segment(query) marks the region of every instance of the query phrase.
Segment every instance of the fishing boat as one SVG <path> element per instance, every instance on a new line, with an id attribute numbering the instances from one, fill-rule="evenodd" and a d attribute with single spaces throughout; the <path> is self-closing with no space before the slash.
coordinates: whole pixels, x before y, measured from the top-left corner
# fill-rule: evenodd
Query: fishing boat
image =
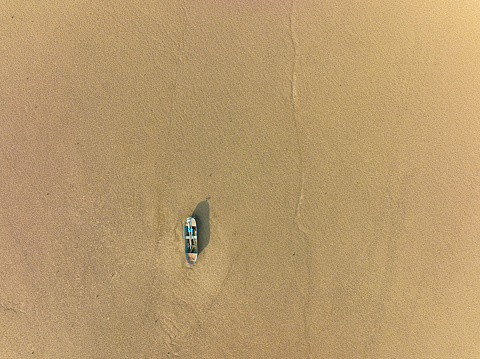
<path id="1" fill-rule="evenodd" d="M 184 230 L 185 244 L 185 252 L 187 261 L 190 265 L 194 264 L 197 258 L 198 254 L 197 229 L 195 217 L 188 217 L 185 222 Z"/>

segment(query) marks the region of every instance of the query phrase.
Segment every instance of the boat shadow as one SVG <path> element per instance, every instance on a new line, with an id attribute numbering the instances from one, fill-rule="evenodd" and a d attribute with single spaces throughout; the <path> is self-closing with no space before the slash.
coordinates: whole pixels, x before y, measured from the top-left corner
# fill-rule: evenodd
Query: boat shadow
<path id="1" fill-rule="evenodd" d="M 196 207 L 192 215 L 195 219 L 197 223 L 197 233 L 198 251 L 199 255 L 208 245 L 210 240 L 210 235 L 209 212 L 209 205 L 207 201 L 201 201 Z"/>

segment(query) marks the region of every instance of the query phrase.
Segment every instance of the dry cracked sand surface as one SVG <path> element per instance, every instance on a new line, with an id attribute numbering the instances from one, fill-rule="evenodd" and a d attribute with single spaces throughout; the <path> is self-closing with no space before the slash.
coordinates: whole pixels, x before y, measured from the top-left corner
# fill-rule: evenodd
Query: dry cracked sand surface
<path id="1" fill-rule="evenodd" d="M 349 1 L 137 1 L 132 3 L 66 1 L 62 2 L 7 0 L 0 7 L 0 358 L 480 358 L 480 3 L 476 1 L 395 2 Z M 198 208 L 200 254 L 194 266 L 186 264 L 182 223 Z"/>

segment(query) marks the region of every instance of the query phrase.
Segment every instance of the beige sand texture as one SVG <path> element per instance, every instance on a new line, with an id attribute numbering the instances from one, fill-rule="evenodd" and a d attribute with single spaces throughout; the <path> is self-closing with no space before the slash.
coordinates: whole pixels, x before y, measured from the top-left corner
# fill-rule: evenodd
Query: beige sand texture
<path id="1" fill-rule="evenodd" d="M 0 12 L 0 358 L 480 358 L 480 3 L 476 1 L 210 1 L 40 1 L 4 0 Z M 186 264 L 182 222 L 208 197 L 210 240 L 194 266 Z"/>

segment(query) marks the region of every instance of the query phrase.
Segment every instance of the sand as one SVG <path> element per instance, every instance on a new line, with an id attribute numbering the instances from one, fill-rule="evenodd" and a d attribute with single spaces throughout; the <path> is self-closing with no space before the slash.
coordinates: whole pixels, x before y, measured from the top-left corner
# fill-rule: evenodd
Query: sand
<path id="1" fill-rule="evenodd" d="M 139 1 L 132 3 L 18 1 L 8 0 L 1 5 L 0 49 L 0 358 L 480 358 L 480 100 L 480 11 L 477 3 L 407 1 L 402 3 L 361 1 Z M 199 256 L 193 267 L 186 263 L 182 224 L 196 210 L 199 218 Z"/>

